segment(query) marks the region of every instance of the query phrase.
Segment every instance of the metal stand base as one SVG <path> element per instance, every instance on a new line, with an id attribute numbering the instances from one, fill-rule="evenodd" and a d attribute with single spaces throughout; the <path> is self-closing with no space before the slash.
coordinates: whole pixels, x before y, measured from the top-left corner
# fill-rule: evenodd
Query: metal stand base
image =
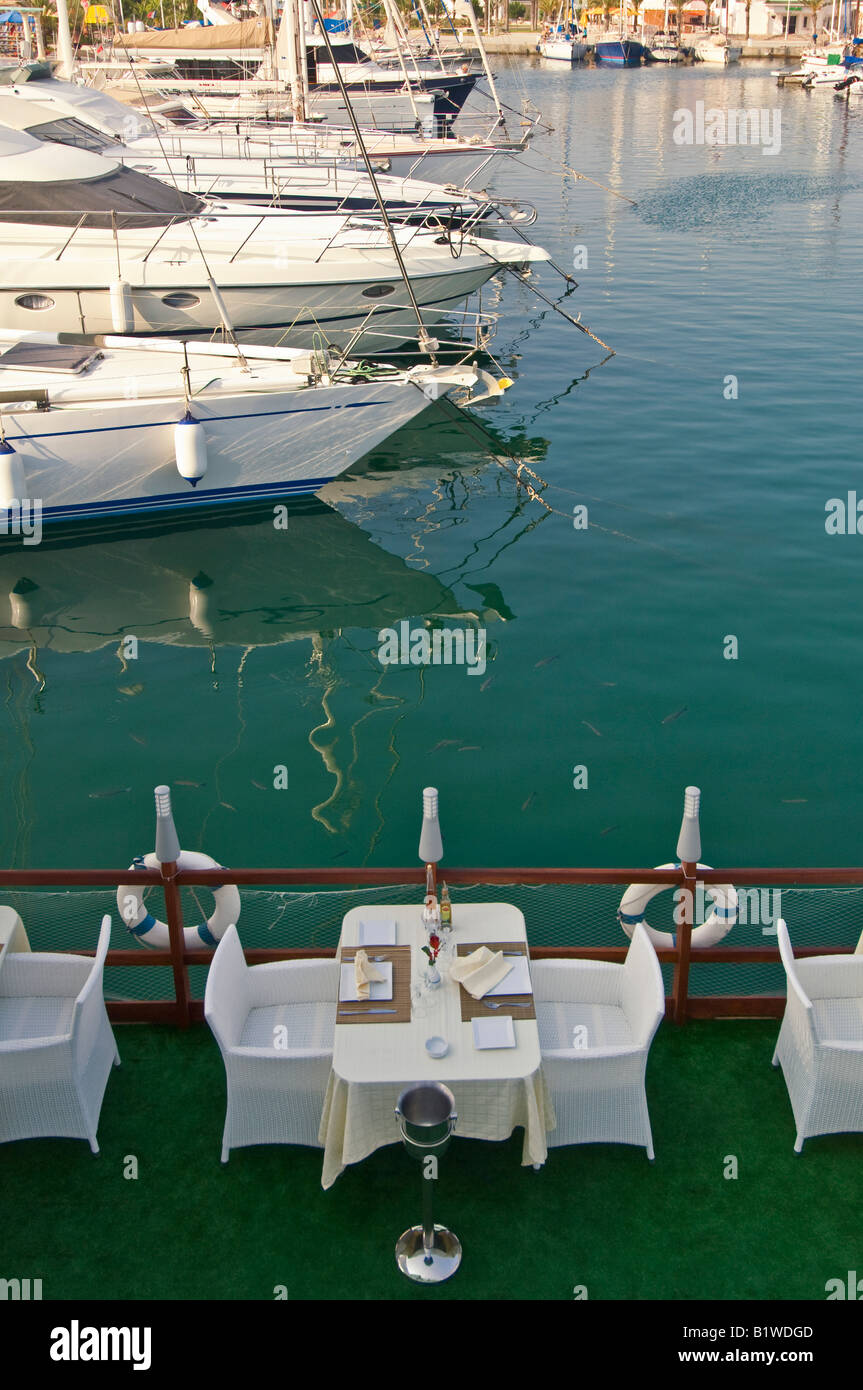
<path id="1" fill-rule="evenodd" d="M 404 1232 L 396 1244 L 396 1259 L 400 1271 L 413 1281 L 425 1283 L 443 1282 L 455 1273 L 461 1261 L 462 1249 L 458 1238 L 444 1226 L 434 1225 L 433 1242 L 426 1248 L 424 1241 L 424 1231 L 422 1226 L 416 1226 Z"/>

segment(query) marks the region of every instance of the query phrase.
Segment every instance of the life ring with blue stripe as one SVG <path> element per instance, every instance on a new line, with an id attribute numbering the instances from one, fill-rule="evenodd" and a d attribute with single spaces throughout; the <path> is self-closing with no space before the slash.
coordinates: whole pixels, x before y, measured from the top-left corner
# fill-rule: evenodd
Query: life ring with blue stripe
<path id="1" fill-rule="evenodd" d="M 702 925 L 692 928 L 691 943 L 693 948 L 714 946 L 723 940 L 738 920 L 738 895 L 732 884 L 706 885 L 706 896 L 712 900 L 712 908 Z M 616 915 L 624 932 L 631 938 L 637 925 L 642 922 L 650 939 L 657 949 L 676 949 L 676 934 L 656 930 L 645 920 L 645 912 L 650 901 L 671 885 L 631 884 L 622 899 Z M 655 866 L 660 869 L 681 869 L 679 862 Z M 710 869 L 709 865 L 698 863 L 697 869 Z"/>
<path id="2" fill-rule="evenodd" d="M 154 949 L 166 949 L 170 947 L 169 925 L 153 917 L 144 903 L 143 889 L 132 883 L 118 887 L 117 904 L 120 915 L 130 933 L 143 944 Z M 240 914 L 240 894 L 236 885 L 224 884 L 213 889 L 215 904 L 213 913 L 207 921 L 196 926 L 183 928 L 186 950 L 199 950 L 216 946 L 229 925 L 236 925 Z M 181 851 L 176 861 L 179 870 L 207 870 L 225 867 L 206 854 L 192 851 Z M 136 857 L 130 868 L 134 870 L 159 869 L 159 862 L 154 853 Z"/>

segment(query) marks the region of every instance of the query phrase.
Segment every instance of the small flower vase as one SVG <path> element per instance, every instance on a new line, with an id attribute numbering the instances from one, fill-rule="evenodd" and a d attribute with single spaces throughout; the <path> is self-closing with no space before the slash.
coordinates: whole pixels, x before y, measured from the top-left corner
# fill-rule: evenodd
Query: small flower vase
<path id="1" fill-rule="evenodd" d="M 437 989 L 442 983 L 442 978 L 437 966 L 436 962 L 430 962 L 426 970 L 425 976 L 429 989 Z"/>

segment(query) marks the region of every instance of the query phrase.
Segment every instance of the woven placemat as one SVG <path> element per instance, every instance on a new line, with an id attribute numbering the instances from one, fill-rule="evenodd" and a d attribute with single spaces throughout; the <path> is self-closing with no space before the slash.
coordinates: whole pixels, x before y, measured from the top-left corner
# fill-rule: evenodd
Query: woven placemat
<path id="1" fill-rule="evenodd" d="M 482 1000 L 474 999 L 463 986 L 459 986 L 462 1022 L 467 1022 L 478 1017 L 493 1017 L 496 1012 L 505 1012 L 507 1006 L 513 1006 L 512 1015 L 514 1020 L 536 1018 L 535 1005 L 533 996 L 517 995 L 495 994 L 489 997 L 504 1007 L 500 1010 L 489 1009 Z M 481 945 L 486 945 L 492 951 L 502 951 L 506 954 L 527 954 L 527 944 L 516 942 L 484 942 L 480 943 L 459 943 L 457 947 L 457 955 L 461 957 L 468 956 Z"/>
<path id="2" fill-rule="evenodd" d="M 393 998 L 389 1000 L 340 1001 L 338 1008 L 336 1022 L 342 1024 L 371 1023 L 406 1023 L 411 1021 L 411 946 L 394 946 L 392 947 L 344 948 L 341 953 L 341 961 L 345 963 L 353 960 L 359 949 L 366 949 L 372 963 L 381 964 L 372 960 L 372 956 L 381 956 L 384 961 L 392 961 Z M 372 1011 L 380 1009 L 393 1009 L 395 1013 L 377 1013 Z"/>

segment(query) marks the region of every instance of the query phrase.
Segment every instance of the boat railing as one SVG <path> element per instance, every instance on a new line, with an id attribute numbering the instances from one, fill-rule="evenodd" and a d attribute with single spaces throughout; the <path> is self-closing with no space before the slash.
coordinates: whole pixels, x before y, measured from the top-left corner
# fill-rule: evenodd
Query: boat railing
<path id="1" fill-rule="evenodd" d="M 459 902 L 486 902 L 504 897 L 524 911 L 532 957 L 623 961 L 628 944 L 616 919 L 616 903 L 631 882 L 676 890 L 674 903 L 663 897 L 648 915 L 657 930 L 671 929 L 673 944 L 660 946 L 658 953 L 666 983 L 668 1017 L 678 1024 L 702 1018 L 780 1016 L 784 1008 L 784 982 L 776 940 L 777 915 L 787 916 L 798 957 L 853 953 L 863 914 L 863 868 L 704 868 L 685 863 L 667 868 L 446 868 L 446 880 L 453 893 L 456 931 Z M 136 889 L 162 894 L 171 947 L 157 951 L 131 945 L 110 950 L 106 964 L 112 980 L 131 967 L 146 985 L 143 996 L 106 987 L 110 1015 L 117 1021 L 170 1022 L 184 1026 L 203 1017 L 203 980 L 212 950 L 187 948 L 183 920 L 202 920 L 195 890 L 233 884 L 243 889 L 241 931 L 249 963 L 334 955 L 342 916 L 349 907 L 372 903 L 420 903 L 424 884 L 412 868 L 249 868 L 194 871 L 167 864 L 134 873 Z M 26 921 L 34 948 L 88 953 L 94 939 L 93 925 L 106 910 L 122 923 L 115 892 L 132 878 L 129 869 L 78 869 L 0 870 L 0 894 Z M 712 886 L 733 884 L 751 913 L 722 943 L 704 948 L 691 945 L 699 907 Z M 172 970 L 172 997 L 165 997 L 165 970 Z M 70 932 L 80 934 L 78 947 L 70 945 Z M 724 975 L 728 989 L 714 988 Z M 271 944 L 277 930 L 283 944 Z"/>

